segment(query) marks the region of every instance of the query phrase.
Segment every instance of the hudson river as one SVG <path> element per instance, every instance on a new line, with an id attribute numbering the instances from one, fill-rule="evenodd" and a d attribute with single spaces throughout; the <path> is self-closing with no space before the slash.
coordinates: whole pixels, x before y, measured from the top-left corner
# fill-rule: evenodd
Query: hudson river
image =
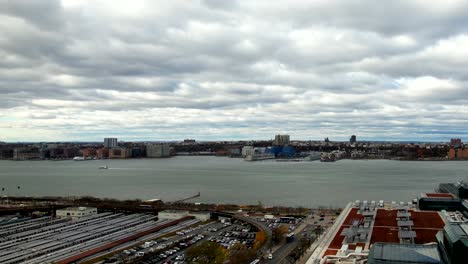
<path id="1" fill-rule="evenodd" d="M 191 201 L 198 202 L 248 204 L 256 204 L 260 201 L 265 205 L 282 205 L 311 207 L 322 206 L 343 207 L 348 201 L 365 200 L 408 201 L 416 197 L 419 193 L 431 191 L 441 182 L 452 182 L 468 178 L 468 162 L 454 161 L 432 162 L 428 161 L 352 160 L 341 160 L 335 163 L 307 162 L 277 162 L 273 161 L 247 162 L 240 159 L 217 157 L 175 157 L 168 159 L 149 159 L 74 161 L 0 161 L 0 187 L 6 188 L 1 195 L 44 196 L 64 196 L 87 195 L 125 199 L 144 199 L 159 198 L 165 201 L 173 201 L 201 192 L 201 197 Z M 106 165 L 110 166 L 107 170 L 98 168 Z"/>

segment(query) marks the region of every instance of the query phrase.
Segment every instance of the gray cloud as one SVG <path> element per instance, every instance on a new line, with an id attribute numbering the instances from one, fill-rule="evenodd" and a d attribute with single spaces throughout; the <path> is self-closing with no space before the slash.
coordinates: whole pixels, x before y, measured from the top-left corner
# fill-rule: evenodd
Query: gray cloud
<path id="1" fill-rule="evenodd" d="M 467 89 L 468 23 L 464 10 L 468 7 L 467 1 L 430 2 L 417 0 L 384 2 L 366 1 L 320 1 L 302 2 L 280 1 L 192 1 L 131 1 L 63 1 L 0 1 L 0 59 L 0 126 L 5 132 L 1 141 L 31 140 L 98 139 L 107 133 L 134 139 L 178 139 L 191 136 L 202 139 L 267 138 L 278 132 L 290 133 L 293 138 L 318 139 L 327 136 L 345 140 L 352 133 L 370 139 L 421 139 L 444 140 L 457 135 L 465 137 L 468 95 Z"/>

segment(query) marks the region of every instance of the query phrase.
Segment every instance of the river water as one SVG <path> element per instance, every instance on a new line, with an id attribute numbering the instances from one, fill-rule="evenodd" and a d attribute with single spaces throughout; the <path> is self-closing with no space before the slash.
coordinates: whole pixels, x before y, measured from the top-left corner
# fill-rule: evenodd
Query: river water
<path id="1" fill-rule="evenodd" d="M 199 156 L 197 157 L 176 157 L 168 159 L 147 159 L 72 161 L 0 161 L 0 187 L 6 188 L 2 195 L 42 196 L 49 195 L 69 196 L 86 195 L 124 199 L 144 199 L 159 198 L 165 201 L 174 201 L 201 192 L 201 197 L 191 201 L 198 202 L 248 204 L 280 205 L 312 207 L 320 206 L 343 207 L 348 201 L 365 200 L 408 201 L 422 192 L 432 191 L 440 182 L 452 182 L 468 178 L 468 163 L 460 161 L 401 161 L 379 160 L 342 160 L 333 163 L 309 162 L 278 162 L 272 161 L 248 162 L 238 159 L 219 157 Z M 98 168 L 105 165 L 109 166 L 108 170 Z"/>

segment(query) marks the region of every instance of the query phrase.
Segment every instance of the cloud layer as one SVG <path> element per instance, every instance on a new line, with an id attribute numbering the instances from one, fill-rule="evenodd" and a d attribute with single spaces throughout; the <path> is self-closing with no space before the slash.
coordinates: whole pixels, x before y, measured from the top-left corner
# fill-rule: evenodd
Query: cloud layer
<path id="1" fill-rule="evenodd" d="M 379 140 L 447 140 L 452 137 L 461 137 L 468 140 L 468 15 L 468 1 L 360 1 L 354 0 L 332 1 L 106 1 L 67 0 L 59 1 L 38 1 L 18 0 L 0 2 L 0 141 L 99 140 L 103 137 L 114 136 L 127 140 L 179 140 L 185 138 L 208 139 L 267 139 L 278 133 L 289 133 L 293 139 L 346 139 L 352 134 L 358 135 L 358 139 Z"/>

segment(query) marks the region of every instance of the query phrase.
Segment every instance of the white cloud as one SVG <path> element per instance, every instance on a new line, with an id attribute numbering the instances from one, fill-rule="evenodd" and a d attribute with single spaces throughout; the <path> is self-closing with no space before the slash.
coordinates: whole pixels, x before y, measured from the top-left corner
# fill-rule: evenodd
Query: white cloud
<path id="1" fill-rule="evenodd" d="M 0 49 L 0 125 L 6 141 L 27 140 L 96 140 L 113 131 L 119 131 L 119 137 L 134 139 L 181 139 L 189 136 L 202 139 L 269 138 L 280 130 L 291 134 L 293 138 L 320 139 L 329 136 L 336 139 L 347 139 L 351 133 L 372 139 L 418 139 L 428 137 L 423 131 L 433 131 L 434 140 L 448 139 L 456 131 L 466 131 L 468 68 L 468 21 L 464 12 L 468 6 L 467 1 L 391 1 L 382 3 L 374 1 L 239 1 L 235 2 L 191 1 L 103 1 L 71 0 L 33 2 L 20 0 L 0 5 Z"/>

